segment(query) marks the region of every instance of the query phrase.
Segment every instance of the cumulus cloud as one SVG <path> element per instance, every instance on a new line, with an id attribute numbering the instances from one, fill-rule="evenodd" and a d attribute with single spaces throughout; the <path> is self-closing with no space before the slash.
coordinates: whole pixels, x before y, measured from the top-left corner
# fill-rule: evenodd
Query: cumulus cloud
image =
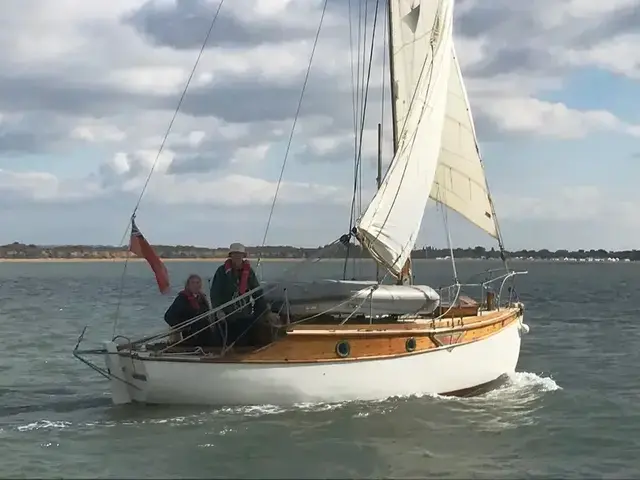
<path id="1" fill-rule="evenodd" d="M 34 155 L 55 155 L 56 165 L 29 170 L 6 167 L 0 171 L 0 190 L 9 202 L 65 202 L 135 198 L 146 179 L 212 17 L 219 4 L 218 0 L 114 0 L 99 3 L 76 0 L 7 0 L 0 23 L 0 158 L 24 163 Z M 268 207 L 272 200 L 323 5 L 322 0 L 236 0 L 224 2 L 208 45 L 158 163 L 145 201 L 159 205 L 194 205 L 231 208 Z M 557 101 L 545 101 L 545 95 L 563 87 L 565 76 L 574 68 L 595 67 L 632 78 L 640 78 L 638 0 L 617 0 L 606 2 L 541 0 L 532 2 L 457 0 L 456 43 L 480 133 L 495 142 L 525 136 L 574 140 L 598 131 L 640 136 L 640 127 L 605 110 L 577 110 Z M 358 2 L 329 2 L 279 196 L 281 202 L 307 209 L 350 202 L 354 153 L 354 104 L 363 102 L 352 93 L 353 78 L 366 78 L 362 65 L 354 67 L 349 38 L 356 42 Z M 371 196 L 377 151 L 376 124 L 381 121 L 390 133 L 389 107 L 381 120 L 383 95 L 390 96 L 381 71 L 383 56 L 382 26 L 378 32 L 363 145 L 365 174 L 371 176 L 365 197 Z M 59 165 L 69 152 L 84 152 L 96 164 L 90 176 L 70 173 Z M 390 134 L 384 136 L 384 161 L 390 161 Z M 368 0 L 366 7 L 370 25 L 376 0 Z M 326 232 L 327 242 L 340 231 Z"/>
<path id="2" fill-rule="evenodd" d="M 552 103 L 529 97 L 512 97 L 506 96 L 498 99 L 492 99 L 484 105 L 484 114 L 499 128 L 507 131 L 566 139 L 577 138 L 582 138 L 594 132 L 601 131 L 614 131 L 626 133 L 635 136 L 640 136 L 640 127 L 623 122 L 610 112 L 605 110 L 591 110 L 581 111 L 569 108 L 561 102 Z"/>
<path id="3" fill-rule="evenodd" d="M 59 203 L 73 202 L 95 197 L 100 194 L 100 188 L 93 182 L 78 182 L 61 180 L 56 175 L 45 172 L 19 172 L 0 170 L 0 191 L 4 192 L 1 202 L 6 206 L 10 207 L 15 203 L 19 203 L 23 201 L 32 202 L 46 202 L 53 201 Z"/>

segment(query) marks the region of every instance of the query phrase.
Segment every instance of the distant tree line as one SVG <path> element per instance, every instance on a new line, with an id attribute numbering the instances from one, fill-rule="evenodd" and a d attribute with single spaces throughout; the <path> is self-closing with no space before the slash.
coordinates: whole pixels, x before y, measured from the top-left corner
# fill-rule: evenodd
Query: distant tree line
<path id="1" fill-rule="evenodd" d="M 45 246 L 15 242 L 10 244 L 0 246 L 0 259 L 114 259 L 126 257 L 128 248 L 102 245 L 71 245 Z M 368 256 L 359 245 L 350 244 L 348 248 L 339 244 L 315 248 L 307 248 L 288 246 L 247 247 L 248 256 L 276 259 L 295 259 L 321 256 L 325 258 L 343 258 L 347 255 L 352 258 L 363 258 Z M 603 249 L 570 251 L 566 250 L 521 250 L 506 252 L 509 258 L 527 258 L 546 260 L 561 260 L 565 259 L 578 260 L 585 259 L 603 260 L 611 258 L 635 261 L 640 260 L 640 250 L 608 251 Z M 170 259 L 224 258 L 227 254 L 227 248 L 209 248 L 184 245 L 158 245 L 153 246 L 160 257 Z M 470 248 L 453 248 L 454 257 L 460 259 L 500 259 L 499 251 L 494 248 L 486 249 L 480 246 Z M 449 257 L 451 253 L 449 249 L 426 247 L 412 251 L 412 259 L 432 259 Z"/>

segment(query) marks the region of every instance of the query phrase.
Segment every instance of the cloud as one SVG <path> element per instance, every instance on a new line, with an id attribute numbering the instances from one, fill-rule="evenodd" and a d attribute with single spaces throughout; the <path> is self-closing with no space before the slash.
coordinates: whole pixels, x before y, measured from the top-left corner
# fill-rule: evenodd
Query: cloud
<path id="1" fill-rule="evenodd" d="M 498 195 L 495 200 L 502 219 L 513 227 L 508 235 L 511 248 L 532 248 L 531 237 L 538 239 L 539 243 L 533 248 L 545 247 L 551 249 L 606 248 L 614 250 L 637 249 L 635 239 L 640 231 L 640 221 L 637 215 L 640 199 L 637 195 L 623 196 L 601 186 L 589 185 L 575 185 L 554 189 L 543 189 L 536 195 L 524 195 L 515 193 Z M 513 235 L 519 231 L 523 236 Z"/>
<path id="2" fill-rule="evenodd" d="M 0 121 L 0 194 L 12 206 L 104 202 L 126 217 L 146 180 L 219 0 L 115 0 L 99 3 L 76 0 L 14 0 L 6 3 L 0 23 Z M 294 119 L 323 4 L 320 0 L 237 0 L 225 2 L 154 173 L 144 203 L 159 209 L 222 208 L 262 215 L 270 207 Z M 456 44 L 481 139 L 505 145 L 525 139 L 573 141 L 597 134 L 640 136 L 638 121 L 603 107 L 579 108 L 559 101 L 568 75 L 578 69 L 597 68 L 635 80 L 640 70 L 637 1 L 619 0 L 604 2 L 539 0 L 535 2 L 461 0 L 457 1 Z M 338 204 L 350 206 L 354 155 L 354 104 L 362 104 L 362 91 L 355 96 L 351 87 L 367 76 L 348 46 L 358 44 L 358 16 L 365 12 L 345 1 L 329 2 L 292 142 L 279 198 L 285 206 L 280 221 L 287 223 L 286 214 L 299 219 L 339 212 Z M 391 158 L 389 107 L 381 119 L 383 94 L 388 104 L 388 83 L 382 74 L 384 24 L 381 20 L 373 61 L 367 119 L 363 128 L 363 203 L 370 197 L 374 185 L 378 122 L 384 123 L 384 164 Z M 557 220 L 557 216 L 524 195 L 507 207 Z M 348 227 L 346 217 L 317 232 L 328 241 Z M 369 0 L 366 8 L 370 27 L 375 1 Z M 71 156 L 83 168 L 71 168 Z"/>
<path id="3" fill-rule="evenodd" d="M 1 202 L 6 206 L 10 206 L 15 203 L 30 202 L 51 202 L 64 203 L 80 201 L 98 196 L 101 192 L 96 184 L 89 182 L 77 182 L 60 180 L 57 176 L 47 172 L 16 172 L 0 170 L 0 190 L 3 194 Z"/>
<path id="4" fill-rule="evenodd" d="M 243 11 L 242 7 L 236 4 L 221 8 L 217 20 L 214 39 L 217 45 L 228 46 L 252 46 L 268 43 L 282 43 L 286 41 L 305 40 L 317 27 L 312 21 L 300 22 L 300 18 L 309 20 L 308 13 L 315 13 L 315 6 L 313 2 L 306 4 L 294 4 L 296 8 L 295 12 L 279 8 L 277 2 L 271 5 L 276 8 L 273 13 L 265 9 L 266 3 L 262 3 L 263 8 L 256 12 L 255 6 L 241 1 L 248 10 Z M 218 10 L 219 2 L 214 3 L 202 0 L 177 0 L 173 2 L 147 2 L 140 8 L 125 18 L 125 22 L 129 23 L 154 44 L 179 49 L 195 49 L 201 47 L 203 37 L 208 30 L 212 19 Z M 275 10 L 288 15 L 275 15 Z"/>
<path id="5" fill-rule="evenodd" d="M 640 79 L 640 52 L 637 47 L 640 43 L 640 33 L 618 35 L 604 41 L 590 48 L 584 48 L 577 47 L 566 52 L 563 57 L 570 65 L 579 67 L 590 66 L 596 66 L 603 69 L 635 79 Z"/>
<path id="6" fill-rule="evenodd" d="M 558 221 L 590 220 L 595 216 L 599 217 L 605 214 L 612 214 L 611 210 L 617 210 L 618 202 L 613 202 L 603 193 L 599 187 L 581 185 L 561 188 L 550 192 L 545 190 L 544 195 L 535 197 L 521 196 L 507 196 L 497 199 L 501 205 L 501 214 L 503 218 L 518 217 L 523 217 L 530 220 L 552 219 Z"/>
<path id="7" fill-rule="evenodd" d="M 629 125 L 622 121 L 609 111 L 603 110 L 592 110 L 580 111 L 570 108 L 559 102 L 554 103 L 542 101 L 534 98 L 514 97 L 505 97 L 498 99 L 493 99 L 484 105 L 484 114 L 498 129 L 515 133 L 534 134 L 566 139 L 582 138 L 593 132 L 602 131 L 615 131 L 622 132 L 635 136 L 640 136 L 640 127 L 636 125 Z"/>
<path id="8" fill-rule="evenodd" d="M 470 0 L 458 20 L 457 29 L 460 34 L 475 41 L 477 51 L 473 54 L 474 62 L 466 64 L 472 98 L 479 107 L 481 117 L 487 110 L 494 118 L 499 104 L 509 103 L 516 107 L 518 117 L 532 116 L 519 122 L 507 120 L 511 115 L 510 109 L 502 110 L 506 120 L 501 125 L 503 132 L 522 133 L 522 121 L 535 124 L 541 113 L 549 114 L 554 111 L 566 120 L 571 116 L 571 123 L 583 123 L 585 127 L 599 129 L 603 122 L 622 132 L 636 135 L 637 127 L 613 118 L 612 112 L 598 112 L 599 120 L 593 120 L 596 112 L 571 109 L 559 103 L 546 102 L 536 97 L 563 88 L 563 77 L 576 68 L 598 68 L 635 79 L 640 71 L 640 29 L 634 20 L 640 11 L 638 0 L 621 0 L 597 3 L 579 0 L 564 1 L 542 0 L 534 3 L 512 2 L 501 0 L 489 3 Z M 566 128 L 555 129 L 547 125 L 538 124 L 537 128 L 526 129 L 529 134 L 553 135 L 555 130 L 560 138 L 566 138 Z M 511 98 L 502 99 L 505 93 Z"/>
<path id="9" fill-rule="evenodd" d="M 125 194 L 136 195 L 141 191 L 154 164 L 154 181 L 149 186 L 147 197 L 149 201 L 162 205 L 185 205 L 239 207 L 251 205 L 271 205 L 276 191 L 277 183 L 242 173 L 227 172 L 222 175 L 216 172 L 173 173 L 174 152 L 166 150 L 155 162 L 156 152 L 140 150 L 131 154 L 120 152 L 102 164 L 98 175 L 99 183 L 86 178 L 81 181 L 67 182 L 48 172 L 29 172 L 23 173 L 0 170 L 0 190 L 17 200 L 26 200 L 34 202 L 62 201 Z M 345 203 L 349 201 L 349 193 L 340 187 L 312 182 L 292 182 L 282 181 L 277 200 L 286 204 Z M 253 151 L 252 155 L 260 157 L 262 153 Z M 247 157 L 241 159 L 246 162 Z"/>

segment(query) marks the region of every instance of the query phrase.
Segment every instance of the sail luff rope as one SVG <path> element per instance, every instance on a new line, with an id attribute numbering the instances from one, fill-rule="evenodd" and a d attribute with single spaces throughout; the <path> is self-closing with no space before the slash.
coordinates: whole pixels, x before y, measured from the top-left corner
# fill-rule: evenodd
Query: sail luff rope
<path id="1" fill-rule="evenodd" d="M 131 221 L 135 216 L 139 208 L 151 178 L 157 166 L 159 160 L 185 97 L 203 54 L 212 32 L 215 24 L 225 0 L 221 0 L 213 16 L 201 47 L 199 51 L 194 64 L 178 102 L 167 129 L 161 143 L 158 151 L 133 210 L 129 221 L 120 240 L 119 245 L 123 245 L 127 234 L 131 225 Z M 113 327 L 113 333 L 114 337 L 117 328 L 126 272 L 127 266 L 130 256 L 130 252 L 127 252 L 122 276 L 120 282 L 118 298 Z"/>
<path id="2" fill-rule="evenodd" d="M 299 99 L 287 145 L 276 188 L 270 210 L 262 242 L 261 243 L 260 255 L 255 266 L 260 266 L 262 257 L 261 252 L 266 242 L 267 237 L 280 188 L 288 159 L 291 146 L 305 93 L 317 45 L 326 11 L 328 0 L 324 0 L 323 6 L 318 27 L 313 44 L 311 53 Z"/>

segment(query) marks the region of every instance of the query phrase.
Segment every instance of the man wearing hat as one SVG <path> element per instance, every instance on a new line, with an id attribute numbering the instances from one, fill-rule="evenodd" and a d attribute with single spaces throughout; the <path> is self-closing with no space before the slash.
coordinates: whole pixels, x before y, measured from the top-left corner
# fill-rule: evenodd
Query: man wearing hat
<path id="1" fill-rule="evenodd" d="M 248 292 L 253 291 L 251 294 L 239 299 L 218 312 L 218 319 L 226 324 L 227 335 L 226 346 L 230 345 L 235 342 L 235 346 L 242 346 L 247 344 L 252 328 L 258 318 L 266 314 L 269 307 L 265 299 L 256 275 L 246 258 L 246 247 L 240 243 L 234 243 L 230 245 L 228 259 L 218 268 L 211 283 L 210 296 L 212 307 L 215 308 L 243 295 Z"/>

